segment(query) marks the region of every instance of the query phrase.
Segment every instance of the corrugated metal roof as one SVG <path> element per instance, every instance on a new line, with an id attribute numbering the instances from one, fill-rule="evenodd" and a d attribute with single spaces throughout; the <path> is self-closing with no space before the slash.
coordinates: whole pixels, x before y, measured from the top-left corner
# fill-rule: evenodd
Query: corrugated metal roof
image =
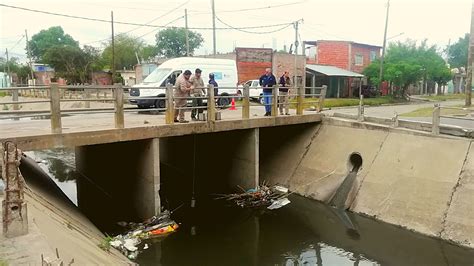
<path id="1" fill-rule="evenodd" d="M 364 77 L 364 75 L 336 67 L 332 66 L 322 65 L 308 64 L 307 63 L 306 68 L 312 71 L 320 73 L 327 76 L 351 77 L 355 77 L 360 78 Z"/>

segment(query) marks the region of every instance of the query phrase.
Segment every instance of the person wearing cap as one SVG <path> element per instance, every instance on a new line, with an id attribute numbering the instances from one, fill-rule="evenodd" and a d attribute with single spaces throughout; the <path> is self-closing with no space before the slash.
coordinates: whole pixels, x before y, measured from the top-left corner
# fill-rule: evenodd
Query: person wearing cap
<path id="1" fill-rule="evenodd" d="M 205 91 L 204 82 L 201 76 L 202 71 L 200 70 L 202 69 L 197 68 L 194 75 L 190 77 L 190 81 L 192 85 L 191 96 L 193 96 L 192 103 L 193 108 L 191 114 L 191 119 L 194 121 L 198 120 L 197 115 L 203 113 L 203 109 L 198 107 L 204 106 L 203 105 L 203 98 L 199 98 L 205 96 Z"/>
<path id="2" fill-rule="evenodd" d="M 175 107 L 174 122 L 186 123 L 189 122 L 185 120 L 185 109 L 187 102 L 186 96 L 188 98 L 192 89 L 192 85 L 190 81 L 191 74 L 191 70 L 187 70 L 182 74 L 180 74 L 176 80 L 175 87 L 175 92 L 173 96 L 178 97 L 175 101 Z"/>

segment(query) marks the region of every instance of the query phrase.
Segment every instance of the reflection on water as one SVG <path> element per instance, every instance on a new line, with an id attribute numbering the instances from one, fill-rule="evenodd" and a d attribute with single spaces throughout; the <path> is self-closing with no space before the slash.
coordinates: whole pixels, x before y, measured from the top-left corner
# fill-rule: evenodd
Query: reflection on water
<path id="1" fill-rule="evenodd" d="M 187 204 L 174 212 L 173 217 L 180 225 L 179 231 L 165 238 L 153 240 L 149 248 L 139 255 L 137 262 L 144 265 L 314 265 L 474 265 L 474 250 L 461 247 L 415 233 L 353 213 L 341 213 L 321 203 L 294 195 L 290 197 L 291 203 L 283 208 L 271 211 L 263 210 L 252 210 L 229 206 L 201 195 L 195 208 L 189 208 L 190 193 L 178 193 L 176 201 Z M 27 153 L 38 161 L 42 161 L 41 167 L 54 178 L 58 185 L 73 202 L 77 203 L 75 179 L 80 175 L 73 169 L 75 153 L 71 150 L 56 150 L 31 152 Z M 162 185 L 162 200 L 166 203 L 167 194 Z M 346 217 L 354 229 L 348 230 Z"/>
<path id="2" fill-rule="evenodd" d="M 27 155 L 38 162 L 40 167 L 52 178 L 59 187 L 75 205 L 77 205 L 77 201 L 76 180 L 80 174 L 74 169 L 75 162 L 74 151 L 70 149 L 56 149 L 54 150 L 49 150 L 25 152 Z"/>

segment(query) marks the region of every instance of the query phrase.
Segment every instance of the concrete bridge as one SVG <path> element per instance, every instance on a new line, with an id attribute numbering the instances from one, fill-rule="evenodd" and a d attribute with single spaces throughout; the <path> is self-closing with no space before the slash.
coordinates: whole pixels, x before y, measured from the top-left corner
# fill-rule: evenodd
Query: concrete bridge
<path id="1" fill-rule="evenodd" d="M 122 86 L 104 87 L 98 89 L 112 91 L 111 96 L 105 94 L 103 98 L 94 97 L 90 87 L 60 87 L 54 84 L 50 87 L 38 88 L 48 98 L 23 99 L 16 94 L 26 88 L 10 88 L 14 92 L 13 101 L 6 103 L 14 109 L 0 112 L 0 116 L 10 116 L 8 120 L 0 120 L 0 142 L 13 141 L 23 151 L 43 149 L 65 148 L 74 148 L 76 152 L 76 167 L 85 177 L 77 181 L 78 197 L 79 206 L 86 206 L 85 210 L 89 216 L 97 221 L 104 216 L 104 209 L 112 215 L 105 215 L 113 220 L 112 213 L 126 213 L 124 219 L 145 219 L 160 212 L 160 194 L 161 172 L 165 171 L 167 176 L 189 176 L 196 175 L 198 180 L 221 173 L 221 178 L 235 187 L 252 188 L 259 184 L 259 158 L 261 137 L 269 132 L 278 137 L 291 139 L 292 135 L 284 136 L 281 128 L 299 125 L 314 125 L 320 123 L 323 115 L 319 112 L 313 111 L 305 113 L 302 100 L 306 95 L 299 89 L 295 95 L 297 108 L 288 116 L 278 116 L 277 107 L 277 96 L 278 88 L 274 88 L 271 117 L 263 117 L 263 106 L 252 106 L 249 96 L 249 87 L 244 88 L 243 96 L 231 96 L 242 99 L 242 104 L 234 110 L 216 106 L 212 87 L 208 88 L 207 102 L 212 103 L 205 107 L 207 114 L 207 121 L 198 121 L 185 124 L 173 123 L 173 97 L 166 97 L 167 103 L 166 108 L 154 110 L 153 114 L 124 105 L 123 90 Z M 17 110 L 19 105 L 38 104 L 46 102 L 50 110 Z M 84 108 L 69 109 L 64 104 L 72 101 L 90 103 Z M 114 106 L 95 108 L 90 104 L 94 101 L 112 101 Z M 323 94 L 313 95 L 320 111 L 322 108 L 325 88 L 319 88 Z M 80 88 L 83 94 L 76 97 L 65 94 L 68 90 Z M 24 119 L 26 115 L 43 119 Z M 191 193 L 190 188 L 185 186 L 181 191 L 185 191 Z M 166 170 L 160 169 L 160 164 L 167 166 Z M 167 95 L 172 95 L 170 86 Z"/>
<path id="2" fill-rule="evenodd" d="M 324 202 L 330 199 L 348 172 L 350 154 L 359 153 L 363 161 L 351 194 L 345 204 L 348 209 L 431 236 L 474 248 L 474 213 L 472 209 L 472 189 L 474 182 L 474 148 L 472 139 L 444 135 L 442 126 L 439 132 L 428 131 L 402 128 L 391 125 L 376 124 L 370 120 L 364 122 L 345 118 L 327 118 L 318 113 L 304 113 L 301 102 L 295 114 L 288 116 L 255 117 L 263 108 L 244 104 L 240 111 L 222 110 L 222 120 L 211 119 L 187 124 L 172 124 L 169 120 L 170 114 L 145 117 L 136 110 L 125 115 L 122 128 L 116 112 L 109 114 L 92 114 L 61 117 L 61 133 L 51 133 L 50 120 L 10 121 L 7 127 L 1 125 L 0 140 L 13 140 L 24 150 L 75 147 L 76 167 L 85 177 L 77 180 L 78 202 L 100 227 L 100 217 L 107 217 L 113 221 L 125 220 L 129 217 L 146 218 L 158 212 L 164 198 L 168 199 L 167 207 L 173 208 L 190 201 L 194 189 L 203 195 L 220 191 L 225 187 L 253 188 L 264 180 L 272 184 L 281 184 L 289 187 L 290 191 Z M 21 125 L 15 133 L 14 123 Z"/>

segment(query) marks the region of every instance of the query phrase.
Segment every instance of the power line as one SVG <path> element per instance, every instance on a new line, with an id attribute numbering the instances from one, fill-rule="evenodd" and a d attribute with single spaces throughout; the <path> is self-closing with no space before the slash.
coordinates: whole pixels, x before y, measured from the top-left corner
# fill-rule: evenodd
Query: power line
<path id="1" fill-rule="evenodd" d="M 308 1 L 306 0 L 304 1 L 301 1 L 297 2 L 289 3 L 274 5 L 259 7 L 249 8 L 230 10 L 224 10 L 220 11 L 218 10 L 215 12 L 220 13 L 233 13 L 237 12 L 256 11 L 260 11 L 263 9 L 268 9 L 281 7 L 300 4 L 301 4 Z M 195 12 L 191 12 L 191 13 L 196 14 L 209 14 L 212 12 L 208 12 L 202 11 L 203 12 L 196 11 Z"/>
<path id="2" fill-rule="evenodd" d="M 27 11 L 32 12 L 45 14 L 64 17 L 76 19 L 79 19 L 98 22 L 111 23 L 110 20 L 78 16 L 58 13 L 27 8 L 2 4 L 0 6 Z M 118 21 L 114 21 L 115 24 L 127 25 L 138 26 L 148 27 L 161 28 L 170 28 L 169 26 L 159 25 L 155 25 L 139 23 L 126 22 Z M 227 27 L 229 28 L 216 28 L 216 30 L 241 29 L 253 29 L 269 27 L 273 27 L 287 24 L 275 24 L 273 25 L 251 26 L 247 27 L 233 28 Z M 192 30 L 211 30 L 214 28 L 202 27 L 196 27 L 188 29 Z M 183 27 L 175 27 L 178 28 L 185 28 Z"/>
<path id="3" fill-rule="evenodd" d="M 153 22 L 160 18 L 167 16 L 170 13 L 180 8 L 186 4 L 190 2 L 190 0 L 187 1 L 174 8 L 168 13 L 163 14 L 145 23 L 145 25 L 148 25 Z M 139 26 L 135 28 L 128 31 L 117 34 L 116 36 L 127 34 L 138 29 L 142 27 L 143 26 Z M 111 39 L 110 37 L 104 39 L 90 42 L 83 44 L 86 45 L 99 42 L 107 41 Z M 164 26 L 164 27 L 177 20 L 173 20 L 173 21 L 162 26 Z M 142 36 L 144 36 L 148 34 L 148 33 L 146 34 Z M 140 36 L 139 38 L 141 38 Z"/>
<path id="4" fill-rule="evenodd" d="M 25 36 L 26 35 L 22 35 L 22 36 L 16 43 L 13 47 L 9 49 L 11 51 L 18 45 Z"/>
<path id="5" fill-rule="evenodd" d="M 223 21 L 218 17 L 215 18 L 223 24 L 231 28 L 232 29 L 247 33 L 254 34 L 267 34 L 277 32 L 289 27 L 290 26 L 294 24 L 292 23 L 288 23 L 277 25 L 279 26 L 283 25 L 283 27 L 274 30 L 262 32 L 257 32 L 245 30 L 241 28 L 235 27 L 234 27 Z"/>
<path id="6" fill-rule="evenodd" d="M 180 19 L 181 19 L 185 16 L 181 16 L 171 21 L 164 25 L 167 26 L 179 20 Z M 156 29 L 153 29 L 153 30 L 142 35 L 137 38 L 142 38 L 147 35 L 156 31 Z"/>

